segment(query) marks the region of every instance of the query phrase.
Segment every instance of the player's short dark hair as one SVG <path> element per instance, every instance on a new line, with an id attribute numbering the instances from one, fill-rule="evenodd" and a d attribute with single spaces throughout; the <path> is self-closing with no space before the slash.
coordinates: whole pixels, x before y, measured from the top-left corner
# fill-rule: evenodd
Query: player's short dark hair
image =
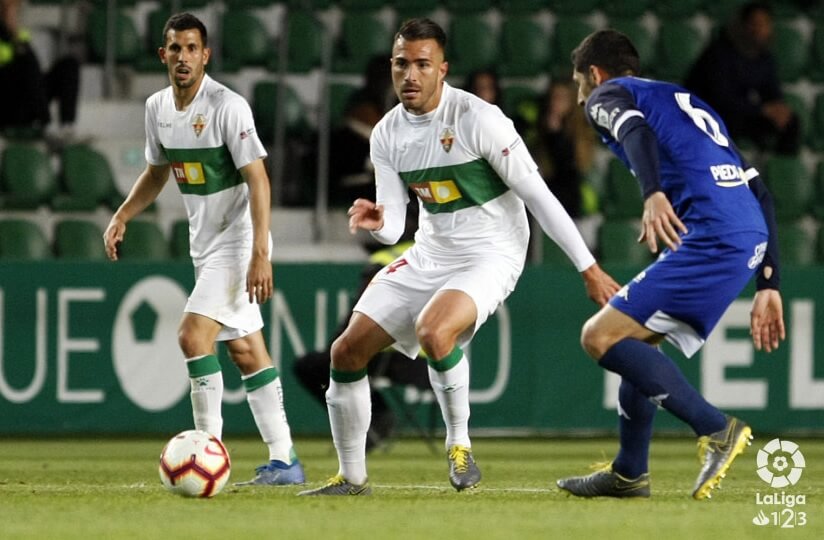
<path id="1" fill-rule="evenodd" d="M 628 74 L 637 76 L 640 72 L 640 59 L 636 48 L 627 36 L 615 30 L 606 29 L 594 32 L 585 38 L 572 52 L 571 58 L 575 71 L 582 73 L 587 73 L 590 65 L 595 65 L 607 72 L 611 77 L 615 77 Z"/>
<path id="2" fill-rule="evenodd" d="M 203 48 L 207 47 L 207 30 L 203 22 L 191 13 L 184 12 L 172 15 L 167 21 L 163 29 L 162 42 L 165 46 L 169 30 L 181 31 L 194 29 L 198 30 L 201 36 Z"/>
<path id="3" fill-rule="evenodd" d="M 446 34 L 442 27 L 432 20 L 428 18 L 414 18 L 404 21 L 395 36 L 394 41 L 400 38 L 409 41 L 416 41 L 430 39 L 434 39 L 444 51 L 445 50 L 447 39 Z"/>

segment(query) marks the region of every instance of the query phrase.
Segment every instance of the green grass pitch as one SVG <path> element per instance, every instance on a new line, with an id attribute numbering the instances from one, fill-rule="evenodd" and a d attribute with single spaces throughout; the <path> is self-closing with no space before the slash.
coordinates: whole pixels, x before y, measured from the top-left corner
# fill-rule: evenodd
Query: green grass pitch
<path id="1" fill-rule="evenodd" d="M 324 540 L 342 538 L 407 539 L 625 539 L 697 539 L 824 538 L 824 439 L 786 437 L 798 443 L 807 463 L 800 482 L 785 493 L 805 494 L 806 504 L 792 508 L 806 514 L 806 526 L 786 530 L 772 524 L 759 527 L 752 523 L 759 511 L 780 513 L 784 507 L 756 505 L 756 494 L 772 491 L 756 474 L 755 455 L 768 439 L 760 436 L 737 462 L 710 501 L 694 501 L 689 497 L 698 468 L 694 440 L 656 438 L 651 449 L 652 498 L 643 500 L 579 499 L 567 496 L 554 487 L 556 477 L 587 472 L 589 463 L 614 455 L 616 439 L 474 439 L 473 450 L 484 477 L 479 488 L 458 494 L 448 485 L 445 456 L 433 454 L 419 439 L 399 439 L 387 450 L 370 454 L 368 461 L 373 497 L 307 498 L 295 496 L 302 487 L 238 488 L 228 485 L 217 497 L 208 500 L 180 498 L 164 491 L 157 476 L 157 459 L 165 440 L 159 439 L 86 439 L 0 439 L 0 538 L 7 540 L 22 538 L 43 539 L 292 539 Z M 295 443 L 313 488 L 337 471 L 337 461 L 330 439 L 300 439 Z M 227 438 L 225 442 L 233 458 L 232 481 L 246 480 L 265 457 L 265 448 L 258 440 Z"/>

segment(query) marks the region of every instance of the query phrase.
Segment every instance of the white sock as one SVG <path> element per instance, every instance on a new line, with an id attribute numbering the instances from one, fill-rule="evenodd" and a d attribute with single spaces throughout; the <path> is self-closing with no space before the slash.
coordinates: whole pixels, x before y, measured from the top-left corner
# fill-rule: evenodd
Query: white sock
<path id="1" fill-rule="evenodd" d="M 431 385 L 440 407 L 446 428 L 446 438 L 445 445 L 447 449 L 456 444 L 464 446 L 471 447 L 468 431 L 468 422 L 470 414 L 469 397 L 469 364 L 464 354 L 454 367 L 445 371 L 438 371 L 429 366 L 428 371 Z"/>
<path id="2" fill-rule="evenodd" d="M 270 382 L 253 390 L 247 390 L 247 401 L 259 431 L 264 442 L 269 448 L 269 460 L 278 460 L 288 464 L 292 463 L 293 453 L 293 443 L 289 426 L 283 404 L 283 393 L 280 379 L 278 377 Z M 245 383 L 262 372 L 241 377 Z"/>
<path id="3" fill-rule="evenodd" d="M 190 394 L 195 428 L 209 433 L 217 438 L 222 440 L 222 428 L 223 422 L 221 409 L 224 386 L 222 373 L 218 371 L 217 373 L 190 378 L 191 390 Z"/>
<path id="4" fill-rule="evenodd" d="M 366 443 L 367 433 L 371 420 L 371 397 L 368 377 L 364 377 L 354 382 L 343 383 L 330 380 L 330 385 L 326 393 L 326 399 L 332 434 L 339 461 L 339 473 L 351 483 L 356 484 L 362 484 L 367 481 L 366 460 Z"/>

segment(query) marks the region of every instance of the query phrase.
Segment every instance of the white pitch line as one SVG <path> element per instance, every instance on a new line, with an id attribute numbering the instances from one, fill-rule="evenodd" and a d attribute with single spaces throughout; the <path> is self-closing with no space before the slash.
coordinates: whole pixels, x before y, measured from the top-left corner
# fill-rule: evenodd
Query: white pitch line
<path id="1" fill-rule="evenodd" d="M 425 485 L 376 485 L 373 486 L 380 489 L 403 490 L 445 491 L 453 491 L 452 487 Z M 555 490 L 542 488 L 494 488 L 479 486 L 468 491 L 498 492 L 529 493 L 550 493 Z"/>

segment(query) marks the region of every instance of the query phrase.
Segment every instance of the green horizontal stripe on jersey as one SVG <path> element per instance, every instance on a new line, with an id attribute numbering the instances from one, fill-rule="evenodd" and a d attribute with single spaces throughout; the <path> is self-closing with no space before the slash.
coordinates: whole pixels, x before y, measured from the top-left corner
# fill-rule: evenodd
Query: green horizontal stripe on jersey
<path id="1" fill-rule="evenodd" d="M 164 147 L 165 154 L 170 163 L 200 163 L 205 177 L 205 182 L 201 184 L 195 184 L 176 182 L 182 194 L 201 195 L 207 195 L 231 188 L 243 183 L 243 179 L 235 165 L 228 147 L 224 146 L 209 148 L 177 149 Z"/>
<path id="2" fill-rule="evenodd" d="M 462 196 L 458 199 L 442 203 L 425 199 L 418 194 L 428 212 L 433 214 L 454 212 L 462 209 L 481 205 L 507 192 L 509 188 L 485 159 L 479 159 L 461 164 L 402 172 L 398 174 L 408 186 L 429 182 L 439 182 L 451 180 L 455 183 Z"/>

